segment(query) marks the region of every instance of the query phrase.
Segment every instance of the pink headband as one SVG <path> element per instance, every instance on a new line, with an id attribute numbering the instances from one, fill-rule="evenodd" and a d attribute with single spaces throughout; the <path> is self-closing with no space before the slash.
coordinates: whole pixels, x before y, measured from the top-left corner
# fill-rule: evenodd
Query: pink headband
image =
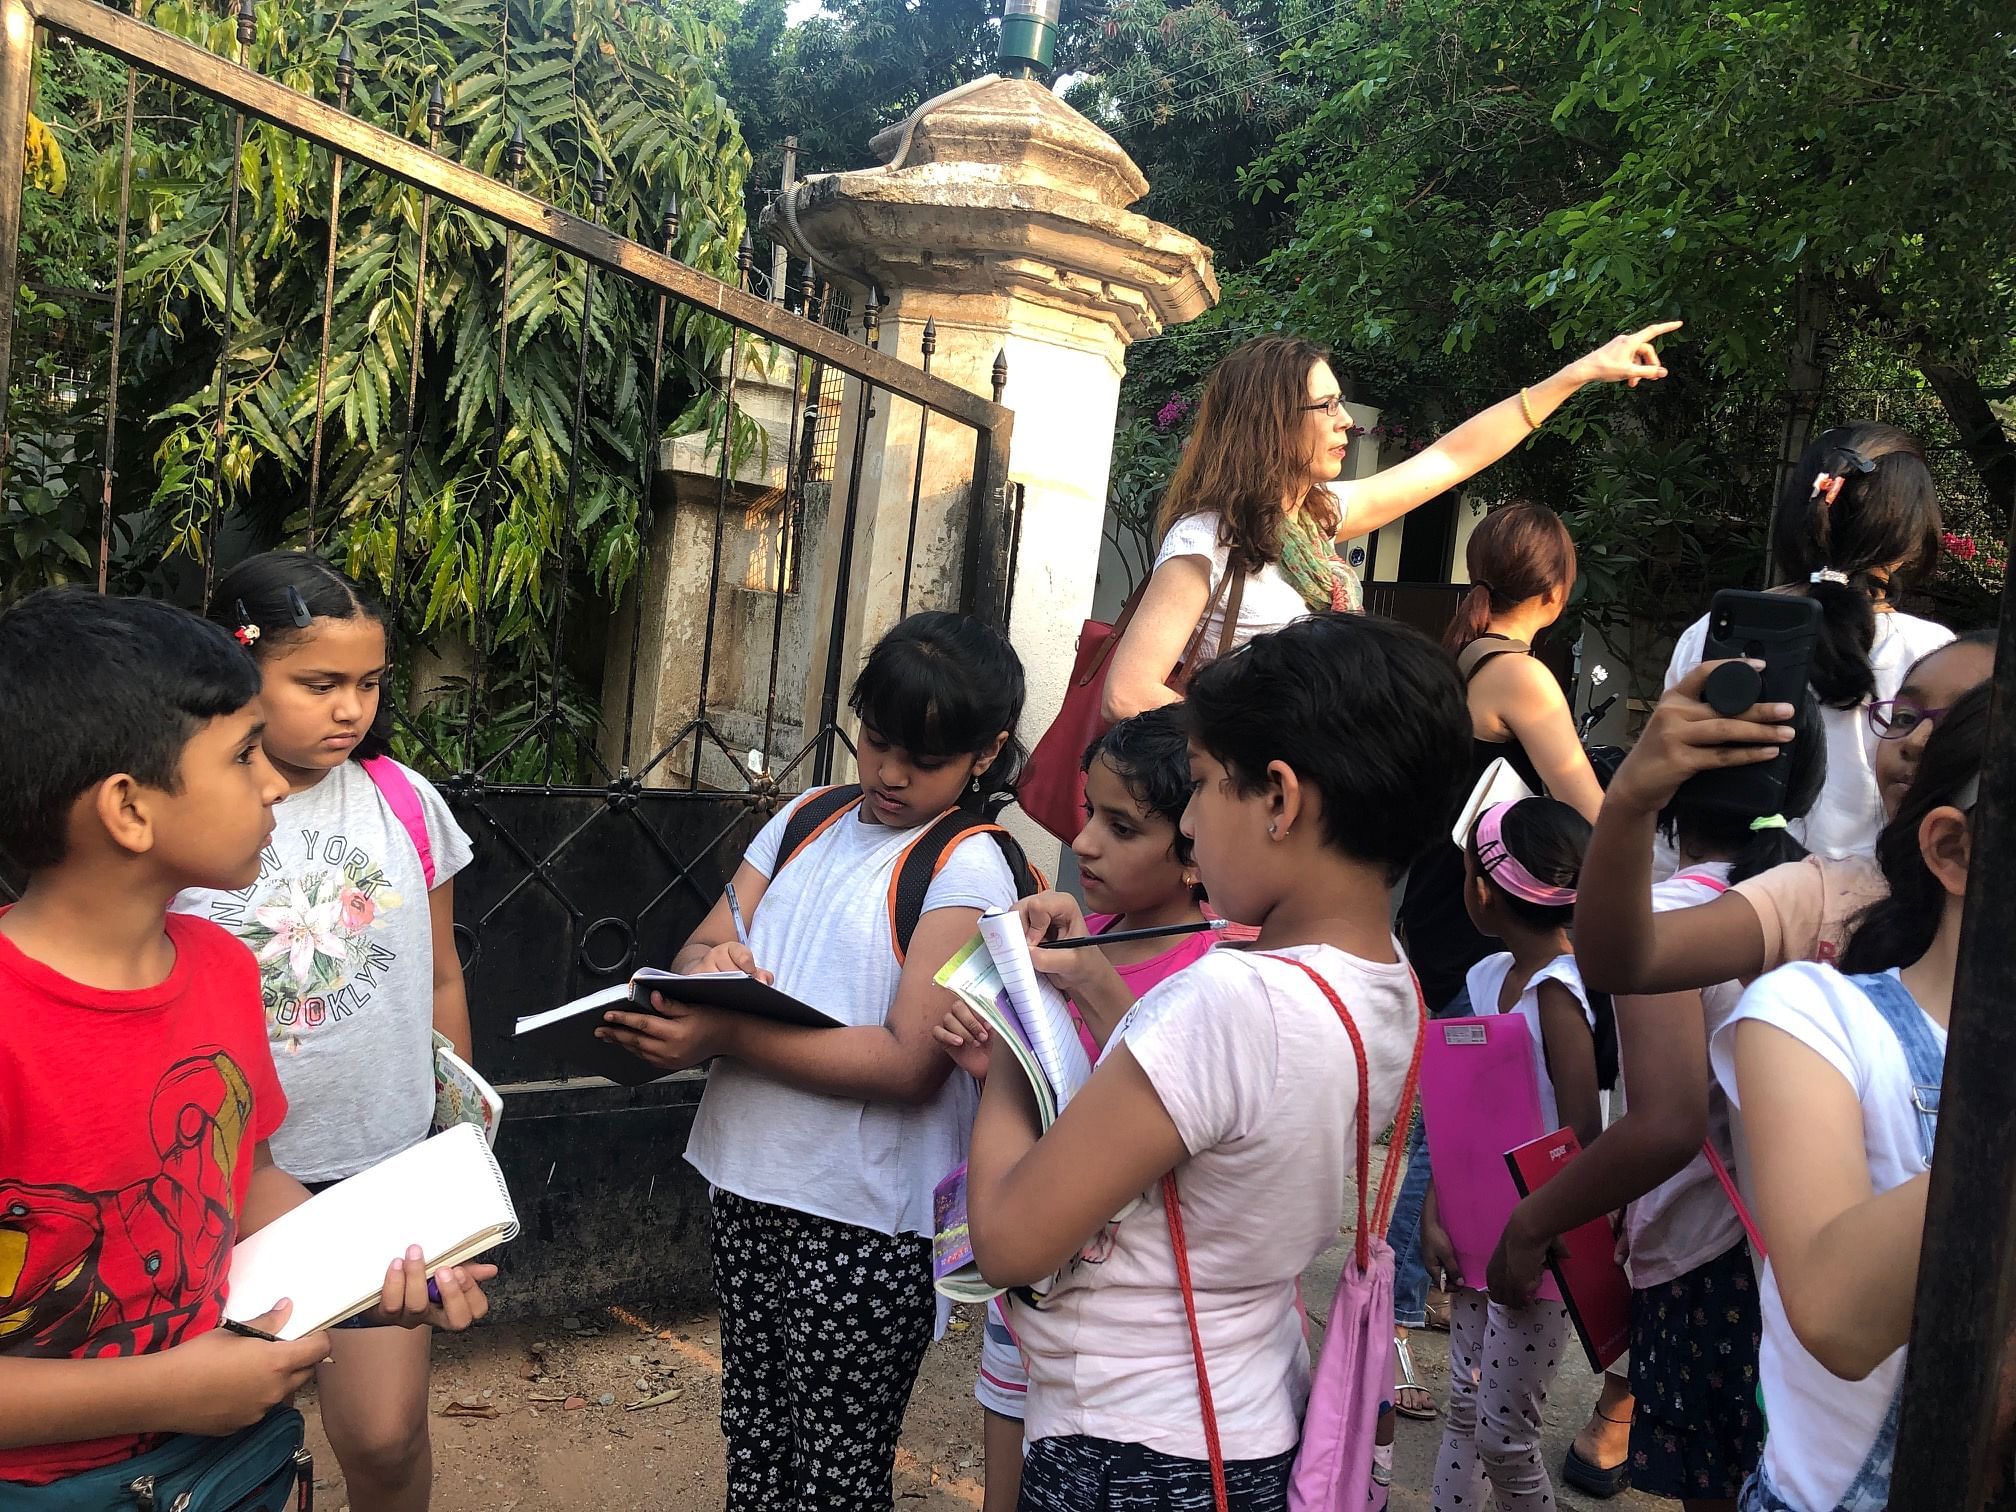
<path id="1" fill-rule="evenodd" d="M 1567 906 L 1576 903 L 1576 888 L 1546 884 L 1538 880 L 1511 854 L 1501 838 L 1503 817 L 1514 806 L 1514 802 L 1504 802 L 1487 809 L 1477 822 L 1476 837 L 1479 860 L 1491 880 L 1513 896 L 1542 906 Z"/>

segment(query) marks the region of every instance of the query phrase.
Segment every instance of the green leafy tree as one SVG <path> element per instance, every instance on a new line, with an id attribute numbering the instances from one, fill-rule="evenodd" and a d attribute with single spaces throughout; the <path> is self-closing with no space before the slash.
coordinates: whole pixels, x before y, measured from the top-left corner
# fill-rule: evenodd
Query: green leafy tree
<path id="1" fill-rule="evenodd" d="M 703 390 L 726 339 L 722 326 L 674 306 L 662 407 L 648 393 L 654 303 L 624 281 L 603 276 L 584 308 L 582 266 L 523 235 L 513 238 L 509 292 L 501 288 L 505 238 L 496 222 L 437 202 L 430 213 L 425 300 L 415 303 L 421 200 L 417 189 L 349 165 L 338 227 L 318 526 L 356 570 L 390 580 L 405 442 L 412 438 L 411 515 L 406 541 L 427 627 L 481 627 L 493 646 L 537 631 L 570 588 L 560 548 L 606 593 L 620 589 L 640 559 L 639 507 L 648 451 L 677 407 Z M 298 536 L 308 517 L 329 209 L 330 157 L 277 127 L 247 122 L 238 161 L 239 207 L 235 241 L 229 228 L 233 119 L 170 82 L 142 79 L 136 132 L 122 405 L 145 428 L 142 466 L 123 466 L 121 516 L 148 523 L 127 546 L 135 556 L 196 554 L 225 515 L 264 539 Z M 444 92 L 443 154 L 653 245 L 667 209 L 679 214 L 678 257 L 732 278 L 747 152 L 713 77 L 720 38 L 696 18 L 608 0 L 509 0 L 508 66 L 500 6 L 457 0 L 325 10 L 299 0 L 262 0 L 248 65 L 301 91 L 334 100 L 341 49 L 354 51 L 353 114 L 413 139 L 427 139 L 429 95 Z M 66 47 L 51 59 L 44 96 L 69 159 L 69 192 L 92 222 L 88 256 L 100 282 L 108 276 L 120 167 L 119 104 L 98 61 Z M 142 19 L 220 54 L 237 55 L 234 17 L 198 0 L 153 0 Z M 54 255 L 76 237 L 68 208 L 27 228 Z M 574 434 L 576 359 L 589 347 L 586 428 Z M 219 427 L 219 348 L 226 348 L 227 422 Z M 508 307 L 510 345 L 499 377 L 498 326 Z M 522 131 L 524 167 L 510 174 L 511 142 Z M 409 417 L 406 384 L 417 360 L 421 379 Z"/>

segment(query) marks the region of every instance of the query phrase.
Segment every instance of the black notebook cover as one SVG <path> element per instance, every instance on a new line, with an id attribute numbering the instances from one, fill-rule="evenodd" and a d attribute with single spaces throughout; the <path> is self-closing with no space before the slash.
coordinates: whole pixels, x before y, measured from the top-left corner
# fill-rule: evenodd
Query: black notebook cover
<path id="1" fill-rule="evenodd" d="M 691 1004 L 745 1013 L 777 1022 L 808 1027 L 841 1027 L 837 1019 L 740 972 L 680 977 L 653 969 L 637 973 L 628 984 L 592 994 L 552 1011 L 519 1019 L 515 1038 L 549 1054 L 580 1073 L 599 1076 L 624 1086 L 642 1085 L 669 1074 L 609 1042 L 597 1038 L 594 1032 L 604 1024 L 603 1013 L 616 1008 L 651 1013 L 650 998 L 654 991 Z"/>

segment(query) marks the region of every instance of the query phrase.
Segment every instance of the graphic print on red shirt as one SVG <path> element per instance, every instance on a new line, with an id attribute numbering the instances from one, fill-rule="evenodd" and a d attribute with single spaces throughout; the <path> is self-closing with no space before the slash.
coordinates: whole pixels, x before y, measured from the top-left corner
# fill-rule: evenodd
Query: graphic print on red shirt
<path id="1" fill-rule="evenodd" d="M 229 1264 L 256 1147 L 278 1127 L 285 1110 L 266 1037 L 257 968 L 249 952 L 225 932 L 200 920 L 170 914 L 166 929 L 176 949 L 176 964 L 164 982 L 139 991 L 109 992 L 78 984 L 27 957 L 0 935 L 0 1189 L 0 1353 L 37 1358 L 106 1358 L 155 1353 L 215 1327 L 225 1301 Z M 39 1484 L 129 1457 L 155 1441 L 149 1436 L 124 1435 L 82 1442 L 0 1449 L 0 1479 Z"/>

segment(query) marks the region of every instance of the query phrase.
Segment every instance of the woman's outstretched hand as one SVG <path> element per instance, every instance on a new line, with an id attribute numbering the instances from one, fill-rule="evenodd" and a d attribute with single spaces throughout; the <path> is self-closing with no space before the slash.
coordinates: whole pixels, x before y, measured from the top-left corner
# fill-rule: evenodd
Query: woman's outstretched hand
<path id="1" fill-rule="evenodd" d="M 1656 339 L 1682 328 L 1682 321 L 1670 321 L 1650 325 L 1637 331 L 1620 335 L 1571 364 L 1569 373 L 1579 384 L 1622 382 L 1634 388 L 1641 380 L 1658 380 L 1668 375 L 1654 344 Z"/>

